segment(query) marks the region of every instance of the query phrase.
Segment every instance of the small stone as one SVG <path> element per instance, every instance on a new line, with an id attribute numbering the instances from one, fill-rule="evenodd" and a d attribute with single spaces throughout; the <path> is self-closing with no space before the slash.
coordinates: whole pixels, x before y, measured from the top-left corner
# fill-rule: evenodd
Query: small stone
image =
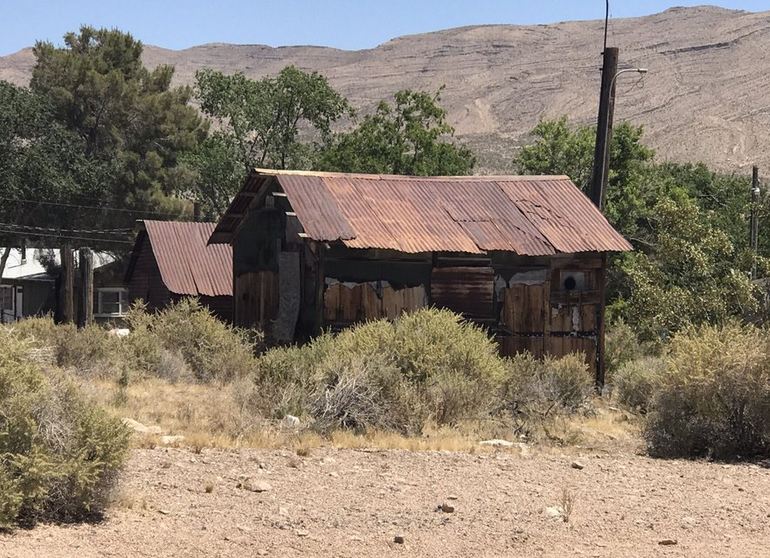
<path id="1" fill-rule="evenodd" d="M 454 513 L 455 509 L 454 506 L 451 505 L 447 503 L 442 503 L 439 507 L 440 511 L 441 511 L 445 513 Z"/>
<path id="2" fill-rule="evenodd" d="M 287 414 L 283 419 L 283 425 L 290 428 L 296 428 L 300 426 L 300 419 L 295 416 Z"/>
<path id="3" fill-rule="evenodd" d="M 677 540 L 673 539 L 663 539 L 658 542 L 659 545 L 668 546 L 676 545 L 678 544 Z"/>
<path id="4" fill-rule="evenodd" d="M 182 435 L 165 435 L 161 436 L 159 440 L 162 445 L 168 445 L 182 442 L 186 438 Z"/>
<path id="5" fill-rule="evenodd" d="M 272 489 L 271 485 L 269 483 L 262 481 L 258 481 L 254 482 L 248 479 L 243 479 L 237 483 L 236 487 L 239 488 L 259 493 L 268 491 Z"/>
<path id="6" fill-rule="evenodd" d="M 529 445 L 523 442 L 520 442 L 516 444 L 518 447 L 520 451 L 520 455 L 523 457 L 527 457 L 531 454 Z"/>
<path id="7" fill-rule="evenodd" d="M 305 530 L 298 530 L 295 532 L 298 537 L 305 537 L 309 536 L 309 532 Z"/>
<path id="8" fill-rule="evenodd" d="M 544 512 L 546 516 L 553 519 L 557 519 L 562 517 L 563 513 L 562 508 L 558 506 L 549 507 L 545 508 Z"/>
<path id="9" fill-rule="evenodd" d="M 125 426 L 134 431 L 138 433 L 145 434 L 162 434 L 162 429 L 158 426 L 147 426 L 137 421 L 130 418 L 123 418 L 122 421 Z"/>
<path id="10" fill-rule="evenodd" d="M 449 495 L 447 497 L 448 500 L 458 500 L 458 496 L 453 494 Z"/>
<path id="11" fill-rule="evenodd" d="M 571 467 L 574 469 L 580 470 L 584 469 L 585 465 L 581 462 L 576 460 L 571 462 Z"/>
<path id="12" fill-rule="evenodd" d="M 157 512 L 163 515 L 169 515 L 171 512 L 167 510 L 163 509 L 158 509 Z"/>
<path id="13" fill-rule="evenodd" d="M 394 538 L 394 543 L 399 544 L 404 544 L 405 540 L 404 536 L 400 535 L 395 535 Z"/>
<path id="14" fill-rule="evenodd" d="M 480 441 L 480 445 L 495 447 L 513 447 L 514 443 L 506 440 L 500 439 L 492 439 L 488 440 Z"/>

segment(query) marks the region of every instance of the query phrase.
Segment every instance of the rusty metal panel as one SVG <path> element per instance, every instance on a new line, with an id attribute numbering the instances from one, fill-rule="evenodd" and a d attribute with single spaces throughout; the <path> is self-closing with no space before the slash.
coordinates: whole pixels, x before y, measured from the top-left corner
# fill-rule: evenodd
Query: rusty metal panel
<path id="1" fill-rule="evenodd" d="M 220 244 L 206 245 L 215 227 L 215 223 L 156 221 L 147 220 L 143 223 L 164 284 L 170 292 L 178 295 L 201 296 L 232 296 L 232 248 L 228 245 Z"/>
<path id="2" fill-rule="evenodd" d="M 341 211 L 337 200 L 332 194 L 322 178 L 315 176 L 289 175 L 282 175 L 277 178 L 282 190 L 286 193 L 292 208 L 296 214 L 306 233 L 312 238 L 319 241 L 328 241 L 345 240 L 355 238 L 356 234 L 345 216 Z"/>
<path id="3" fill-rule="evenodd" d="M 532 180 L 500 181 L 501 188 L 558 252 L 571 253 L 593 251 L 599 252 L 610 251 L 626 251 L 631 249 L 630 245 L 609 223 L 603 215 L 585 195 L 568 179 L 546 179 L 541 178 Z"/>
<path id="4" fill-rule="evenodd" d="M 431 277 L 430 296 L 432 305 L 449 309 L 471 319 L 490 320 L 494 319 L 493 301 L 494 279 L 494 270 L 490 267 L 448 267 L 434 269 Z"/>

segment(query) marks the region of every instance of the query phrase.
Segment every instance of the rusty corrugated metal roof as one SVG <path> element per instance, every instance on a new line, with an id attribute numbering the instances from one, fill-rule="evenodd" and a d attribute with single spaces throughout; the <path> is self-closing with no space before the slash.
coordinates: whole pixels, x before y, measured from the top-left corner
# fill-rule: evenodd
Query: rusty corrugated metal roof
<path id="1" fill-rule="evenodd" d="M 207 245 L 208 240 L 215 227 L 215 223 L 156 221 L 146 219 L 143 223 L 164 283 L 171 292 L 179 295 L 200 296 L 232 296 L 232 248 L 228 245 Z"/>
<path id="2" fill-rule="evenodd" d="M 601 252 L 630 250 L 631 246 L 610 224 L 586 196 L 565 176 L 427 177 L 257 170 L 249 177 L 243 191 L 234 199 L 229 210 L 218 224 L 209 242 L 229 242 L 248 205 L 271 189 L 285 194 L 308 238 L 326 242 L 338 241 L 351 248 L 381 248 L 410 253 L 433 252 L 483 253 L 491 251 L 508 251 L 531 256 L 594 251 Z"/>

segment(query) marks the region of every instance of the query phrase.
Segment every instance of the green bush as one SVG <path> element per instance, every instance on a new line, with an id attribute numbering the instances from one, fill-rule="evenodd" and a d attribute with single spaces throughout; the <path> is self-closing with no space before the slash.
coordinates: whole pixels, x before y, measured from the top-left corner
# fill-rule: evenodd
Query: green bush
<path id="1" fill-rule="evenodd" d="M 642 412 L 647 412 L 653 397 L 658 390 L 664 377 L 666 368 L 664 359 L 660 357 L 644 357 L 633 360 L 627 361 L 613 374 L 611 387 L 613 395 L 619 402 Z"/>
<path id="2" fill-rule="evenodd" d="M 129 433 L 119 420 L 110 417 L 87 402 L 68 379 L 55 369 L 45 372 L 27 357 L 34 342 L 9 329 L 0 329 L 0 344 L 4 348 L 0 353 L 0 528 L 31 524 L 39 520 L 72 521 L 97 513 L 103 509 L 127 453 Z"/>
<path id="3" fill-rule="evenodd" d="M 635 333 L 631 327 L 622 320 L 619 320 L 607 327 L 605 335 L 605 383 L 612 383 L 613 375 L 626 363 L 641 358 L 645 352 Z"/>
<path id="4" fill-rule="evenodd" d="M 688 330 L 673 339 L 666 361 L 666 372 L 651 402 L 644 433 L 649 452 L 655 456 L 684 457 L 710 457 L 728 459 L 770 455 L 770 339 L 767 332 L 750 326 L 730 324 L 722 327 L 706 327 Z"/>
<path id="5" fill-rule="evenodd" d="M 461 420 L 488 414 L 497 407 L 498 386 L 505 372 L 504 361 L 498 356 L 496 346 L 482 329 L 464 321 L 457 315 L 445 310 L 425 309 L 404 315 L 394 322 L 379 320 L 358 325 L 336 334 L 323 334 L 302 347 L 278 348 L 267 351 L 259 360 L 254 392 L 245 396 L 263 412 L 275 416 L 287 412 L 294 414 L 310 413 L 320 430 L 327 431 L 335 425 L 360 431 L 373 428 L 391 429 L 406 433 L 419 433 L 428 417 L 440 424 L 454 424 Z"/>

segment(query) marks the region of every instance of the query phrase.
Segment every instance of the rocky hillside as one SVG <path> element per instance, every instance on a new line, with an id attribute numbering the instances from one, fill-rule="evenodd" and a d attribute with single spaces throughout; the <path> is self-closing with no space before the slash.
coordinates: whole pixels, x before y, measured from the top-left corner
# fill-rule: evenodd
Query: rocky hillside
<path id="1" fill-rule="evenodd" d="M 255 77 L 275 73 L 288 63 L 321 72 L 358 107 L 365 110 L 404 87 L 433 90 L 445 84 L 443 99 L 458 134 L 481 154 L 481 171 L 505 171 L 512 155 L 539 118 L 567 114 L 572 121 L 589 123 L 596 117 L 603 21 L 581 21 L 531 26 L 499 25 L 467 27 L 397 38 L 373 49 L 356 51 L 307 46 L 273 48 L 260 45 L 207 44 L 179 51 L 146 46 L 146 64 L 174 63 L 177 83 L 190 83 L 197 69 L 209 66 L 228 72 L 240 71 Z M 726 170 L 740 170 L 754 163 L 770 168 L 770 12 L 753 13 L 708 7 L 671 9 L 648 17 L 612 20 L 608 44 L 620 47 L 620 66 L 643 66 L 650 70 L 642 82 L 633 73 L 619 78 L 616 117 L 646 125 L 648 142 L 657 149 L 660 160 L 702 160 Z M 28 81 L 33 61 L 30 49 L 0 58 L 0 78 L 23 84 Z"/>

